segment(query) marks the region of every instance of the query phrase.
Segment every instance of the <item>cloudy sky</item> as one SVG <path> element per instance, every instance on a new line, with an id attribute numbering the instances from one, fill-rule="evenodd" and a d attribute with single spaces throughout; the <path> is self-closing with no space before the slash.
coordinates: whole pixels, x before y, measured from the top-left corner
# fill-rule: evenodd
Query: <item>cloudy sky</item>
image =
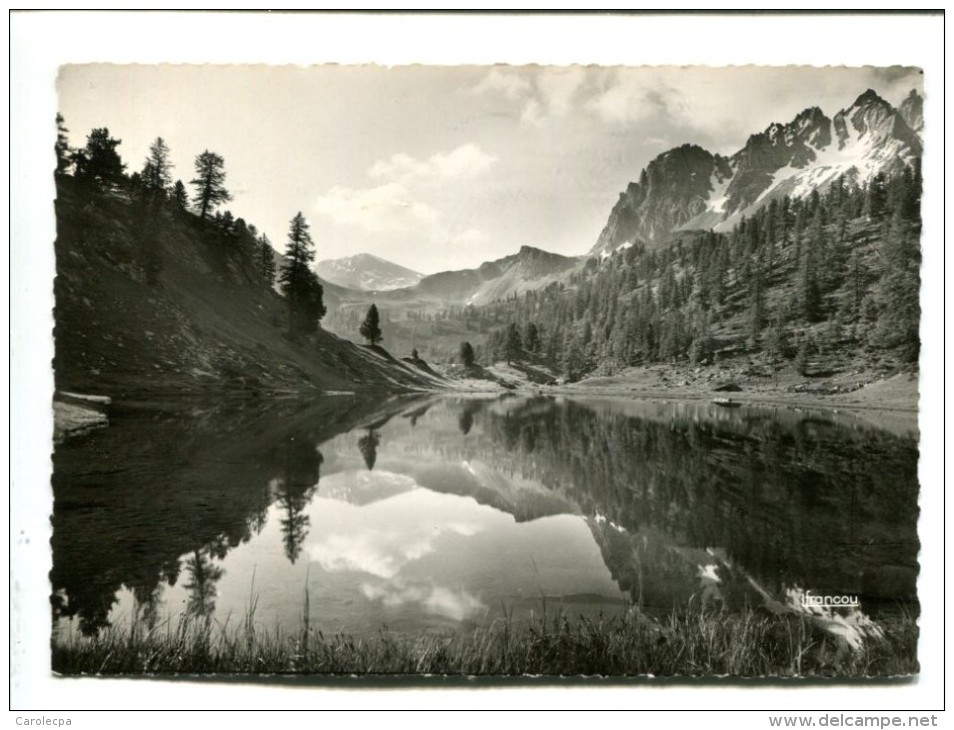
<path id="1" fill-rule="evenodd" d="M 233 214 L 259 227 L 283 251 L 290 219 L 301 210 L 310 221 L 319 259 L 369 252 L 424 273 L 475 266 L 530 245 L 573 256 L 591 249 L 619 193 L 659 153 L 688 141 L 727 155 L 742 146 L 749 135 L 815 104 L 831 117 L 870 86 L 895 105 L 922 82 L 916 69 L 777 67 L 634 67 L 460 66 L 456 67 L 113 65 L 64 65 L 58 80 L 59 103 L 74 146 L 82 145 L 91 128 L 105 126 L 122 142 L 119 150 L 130 170 L 140 170 L 152 140 L 161 135 L 171 147 L 176 177 L 192 179 L 194 157 L 207 148 L 224 156 Z"/>

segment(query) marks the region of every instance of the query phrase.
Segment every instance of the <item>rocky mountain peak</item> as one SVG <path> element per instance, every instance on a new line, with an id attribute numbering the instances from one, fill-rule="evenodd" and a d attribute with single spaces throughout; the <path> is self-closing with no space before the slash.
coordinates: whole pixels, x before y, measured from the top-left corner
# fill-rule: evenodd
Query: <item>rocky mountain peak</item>
<path id="1" fill-rule="evenodd" d="M 882 126 L 890 117 L 896 113 L 889 103 L 872 90 L 868 89 L 846 110 L 841 111 L 837 116 L 847 119 L 858 132 L 863 133 L 869 130 L 875 130 Z"/>
<path id="2" fill-rule="evenodd" d="M 815 106 L 809 108 L 798 114 L 786 130 L 791 132 L 791 140 L 790 144 L 797 140 L 816 148 L 820 148 L 829 145 L 831 138 L 831 119 L 827 117 L 819 107 Z"/>
<path id="3" fill-rule="evenodd" d="M 919 133 L 923 131 L 923 97 L 913 88 L 909 94 L 903 101 L 900 106 L 899 111 L 902 117 L 911 129 Z"/>
<path id="4" fill-rule="evenodd" d="M 895 170 L 921 155 L 922 100 L 915 90 L 897 110 L 872 89 L 867 89 L 849 107 L 830 118 L 817 106 L 807 107 L 787 123 L 774 122 L 748 138 L 744 146 L 728 159 L 687 143 L 663 153 L 650 162 L 620 196 L 591 254 L 604 255 L 638 240 L 648 244 L 661 243 L 680 231 L 699 229 L 725 230 L 769 201 L 785 195 L 799 197 L 826 186 L 842 175 L 862 183 L 881 170 Z"/>
<path id="5" fill-rule="evenodd" d="M 835 115 L 833 125 L 838 141 L 839 149 L 844 149 L 860 141 L 868 149 L 888 146 L 893 147 L 900 145 L 909 148 L 912 155 L 921 156 L 921 144 L 918 136 L 905 120 L 901 112 L 893 107 L 873 90 L 869 89 L 856 99 L 851 106 Z"/>
<path id="6" fill-rule="evenodd" d="M 541 249 L 527 245 L 522 245 L 519 250 L 517 256 L 521 258 L 531 258 L 550 255 L 549 253 Z"/>
<path id="7" fill-rule="evenodd" d="M 729 213 L 744 209 L 754 204 L 773 181 L 775 172 L 782 168 L 804 169 L 817 159 L 818 150 L 827 147 L 831 141 L 831 120 L 817 107 L 811 107 L 802 111 L 788 124 L 773 123 L 763 132 L 750 136 L 745 146 L 731 158 L 734 175 L 726 191 L 727 200 L 722 210 Z"/>
<path id="8" fill-rule="evenodd" d="M 857 98 L 852 107 L 861 107 L 871 104 L 886 105 L 890 106 L 877 92 L 870 88 L 868 88 Z"/>
<path id="9" fill-rule="evenodd" d="M 625 243 L 637 240 L 652 241 L 677 228 L 704 211 L 709 196 L 733 174 L 728 159 L 692 144 L 685 144 L 659 155 L 641 172 L 639 182 L 629 184 L 626 191 L 619 198 L 608 223 L 601 234 L 593 253 L 609 253 Z M 651 209 L 652 215 L 644 214 Z"/>

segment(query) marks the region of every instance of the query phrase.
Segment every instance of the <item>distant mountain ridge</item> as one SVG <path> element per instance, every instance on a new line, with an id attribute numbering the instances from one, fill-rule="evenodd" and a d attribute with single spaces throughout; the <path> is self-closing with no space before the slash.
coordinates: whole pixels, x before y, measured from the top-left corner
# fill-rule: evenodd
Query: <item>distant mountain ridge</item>
<path id="1" fill-rule="evenodd" d="M 590 255 L 604 255 L 633 242 L 661 243 L 677 231 L 701 229 L 729 230 L 744 216 L 750 216 L 769 201 L 783 196 L 802 197 L 826 187 L 841 175 L 862 185 L 880 172 L 892 173 L 912 163 L 922 155 L 923 99 L 914 89 L 897 110 L 870 88 L 858 97 L 852 105 L 829 118 L 817 107 L 806 108 L 787 124 L 772 123 L 762 132 L 751 135 L 742 149 L 729 157 L 711 153 L 696 145 L 685 144 L 659 155 L 643 170 L 637 183 L 630 183 L 617 202 Z"/>
<path id="2" fill-rule="evenodd" d="M 525 244 L 516 254 L 482 264 L 476 269 L 442 272 L 425 277 L 407 293 L 436 298 L 449 302 L 479 305 L 485 304 L 546 285 L 561 278 L 564 273 L 581 265 L 581 259 L 548 252 Z"/>
<path id="3" fill-rule="evenodd" d="M 386 291 L 404 288 L 415 285 L 423 278 L 423 274 L 368 253 L 361 253 L 337 259 L 328 259 L 317 262 L 314 270 L 323 280 L 342 287 L 363 291 Z"/>

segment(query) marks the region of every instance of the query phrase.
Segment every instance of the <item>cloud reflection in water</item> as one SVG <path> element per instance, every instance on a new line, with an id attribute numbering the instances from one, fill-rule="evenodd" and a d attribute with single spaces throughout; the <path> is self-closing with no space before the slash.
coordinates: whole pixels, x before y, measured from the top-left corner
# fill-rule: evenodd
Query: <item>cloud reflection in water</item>
<path id="1" fill-rule="evenodd" d="M 311 560 L 328 573 L 365 573 L 359 591 L 366 598 L 390 609 L 414 605 L 429 614 L 461 621 L 486 608 L 471 592 L 426 581 L 410 579 L 402 573 L 409 565 L 439 551 L 439 541 L 450 536 L 471 537 L 483 531 L 489 521 L 499 520 L 501 516 L 470 499 L 438 494 L 421 488 L 407 476 L 383 472 L 338 473 L 324 482 L 316 513 L 323 515 L 323 528 L 307 547 Z"/>
<path id="2" fill-rule="evenodd" d="M 427 613 L 441 616 L 458 621 L 462 621 L 481 611 L 486 610 L 486 606 L 478 599 L 465 590 L 455 590 L 441 586 L 416 584 L 404 585 L 398 580 L 390 584 L 386 583 L 377 585 L 362 583 L 361 592 L 371 601 L 380 600 L 385 607 L 394 608 L 412 604 L 420 605 Z"/>

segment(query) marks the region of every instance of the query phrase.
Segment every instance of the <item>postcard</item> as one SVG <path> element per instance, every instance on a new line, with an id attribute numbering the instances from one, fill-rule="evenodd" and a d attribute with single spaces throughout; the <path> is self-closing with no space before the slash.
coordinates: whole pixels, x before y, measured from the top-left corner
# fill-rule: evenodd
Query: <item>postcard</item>
<path id="1" fill-rule="evenodd" d="M 925 519 L 926 457 L 937 382 L 924 377 L 938 351 L 925 327 L 943 239 L 921 205 L 939 197 L 932 59 L 874 54 L 864 62 L 831 63 L 824 52 L 789 63 L 652 60 L 533 62 L 376 62 L 322 57 L 291 63 L 250 52 L 244 62 L 161 62 L 79 56 L 55 63 L 55 109 L 41 166 L 54 218 L 46 248 L 53 267 L 47 475 L 48 555 L 47 615 L 13 614 L 48 640 L 47 676 L 93 687 L 136 676 L 161 687 L 172 679 L 347 682 L 350 689 L 415 682 L 613 682 L 745 680 L 910 687 L 936 671 L 923 619 L 938 596 L 924 585 L 941 560 Z M 333 17 L 287 16 L 319 27 Z"/>

